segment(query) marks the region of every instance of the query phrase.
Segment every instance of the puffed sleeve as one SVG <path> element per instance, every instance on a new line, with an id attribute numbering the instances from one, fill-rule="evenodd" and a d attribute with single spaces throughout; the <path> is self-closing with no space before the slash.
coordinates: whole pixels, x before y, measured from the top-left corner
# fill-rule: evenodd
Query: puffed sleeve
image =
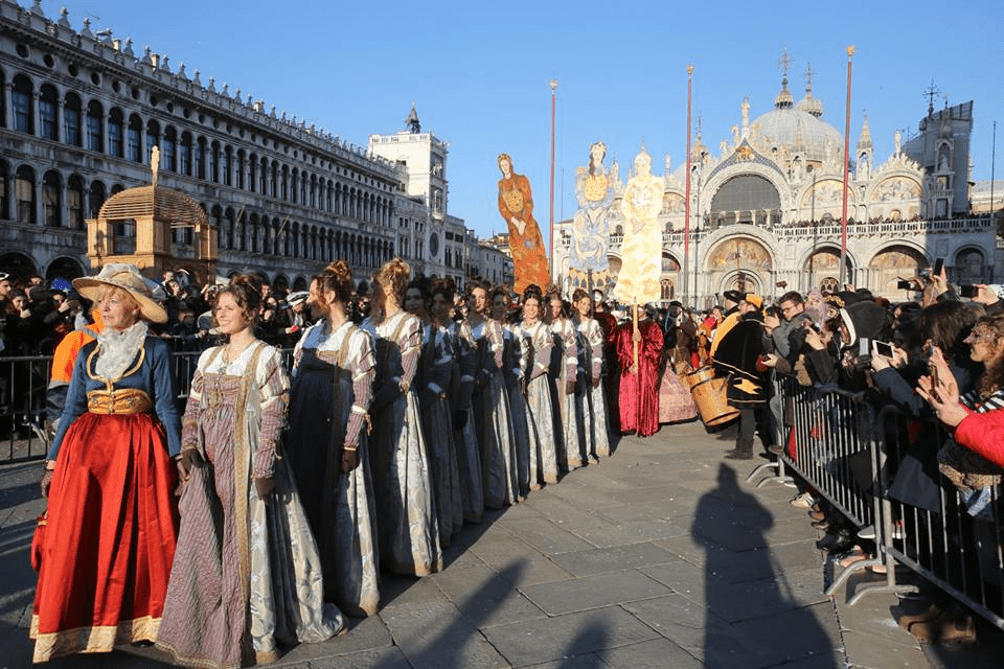
<path id="1" fill-rule="evenodd" d="M 273 476 L 277 448 L 280 438 L 285 427 L 288 414 L 290 380 L 282 364 L 280 351 L 273 347 L 269 347 L 267 352 L 259 362 L 259 369 L 255 371 L 260 396 L 261 410 L 261 424 L 259 434 L 259 441 L 255 452 L 254 473 L 255 478 L 267 478 Z"/>
<path id="2" fill-rule="evenodd" d="M 171 355 L 167 345 L 163 340 L 148 335 L 145 344 L 152 366 L 153 385 L 154 395 L 153 400 L 156 414 L 165 429 L 169 454 L 174 457 L 180 453 L 180 418 L 176 405 L 177 390 L 175 381 Z"/>
<path id="3" fill-rule="evenodd" d="M 370 337 L 367 333 L 361 330 L 356 330 L 345 336 L 351 336 L 353 340 L 350 345 L 351 353 L 346 365 L 352 377 L 353 401 L 346 429 L 345 444 L 358 444 L 360 431 L 367 415 L 372 397 L 372 384 L 376 373 L 375 360 Z"/>
<path id="4" fill-rule="evenodd" d="M 204 352 L 200 357 L 190 387 L 188 398 L 182 420 L 182 434 L 181 438 L 182 450 L 198 449 L 199 443 L 198 436 L 199 432 L 198 421 L 204 382 L 204 371 L 209 360 L 217 354 L 218 346 Z"/>

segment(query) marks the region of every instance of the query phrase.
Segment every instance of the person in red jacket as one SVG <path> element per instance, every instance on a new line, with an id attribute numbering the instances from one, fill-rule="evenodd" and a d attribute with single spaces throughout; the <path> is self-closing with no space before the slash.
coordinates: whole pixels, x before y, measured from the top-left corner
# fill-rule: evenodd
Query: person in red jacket
<path id="1" fill-rule="evenodd" d="M 954 430 L 955 441 L 999 466 L 1004 466 L 1004 411 L 999 410 L 1004 407 L 1004 314 L 980 317 L 965 341 L 970 345 L 972 360 L 984 363 L 985 370 L 979 379 L 975 390 L 960 397 L 958 386 L 940 349 L 934 347 L 931 357 L 932 375 L 920 378 L 918 391 L 931 405 L 940 421 Z"/>

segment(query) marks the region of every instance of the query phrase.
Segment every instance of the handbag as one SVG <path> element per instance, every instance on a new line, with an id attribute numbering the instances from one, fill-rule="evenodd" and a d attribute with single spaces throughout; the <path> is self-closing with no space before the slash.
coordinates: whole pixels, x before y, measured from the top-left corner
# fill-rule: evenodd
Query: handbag
<path id="1" fill-rule="evenodd" d="M 37 523 L 32 540 L 30 557 L 32 569 L 38 572 L 41 568 L 42 554 L 47 524 L 47 509 L 43 514 L 37 517 Z"/>

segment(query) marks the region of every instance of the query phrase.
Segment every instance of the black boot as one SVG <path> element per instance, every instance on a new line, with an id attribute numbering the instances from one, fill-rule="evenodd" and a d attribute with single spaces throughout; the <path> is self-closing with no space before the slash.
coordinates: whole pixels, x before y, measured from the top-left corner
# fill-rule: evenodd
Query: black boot
<path id="1" fill-rule="evenodd" d="M 736 460 L 749 460 L 753 458 L 753 442 L 751 441 L 741 440 L 743 441 L 737 441 L 736 446 L 733 450 L 727 452 L 724 457 L 727 459 Z"/>

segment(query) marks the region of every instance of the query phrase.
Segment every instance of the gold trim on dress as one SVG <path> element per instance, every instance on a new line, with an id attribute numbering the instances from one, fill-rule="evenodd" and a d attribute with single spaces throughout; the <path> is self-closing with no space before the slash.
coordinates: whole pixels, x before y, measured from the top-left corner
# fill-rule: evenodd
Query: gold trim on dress
<path id="1" fill-rule="evenodd" d="M 51 659 L 71 654 L 84 653 L 110 652 L 118 645 L 143 641 L 156 641 L 161 619 L 148 616 L 132 620 L 121 621 L 116 625 L 83 627 L 42 634 L 38 632 L 38 614 L 32 616 L 30 636 L 36 640 L 33 658 L 34 663 L 46 662 Z"/>
<path id="2" fill-rule="evenodd" d="M 144 390 L 136 388 L 127 388 L 115 390 L 96 390 L 87 392 L 87 404 L 89 412 L 97 414 L 126 414 L 149 413 L 153 408 L 153 401 Z"/>

